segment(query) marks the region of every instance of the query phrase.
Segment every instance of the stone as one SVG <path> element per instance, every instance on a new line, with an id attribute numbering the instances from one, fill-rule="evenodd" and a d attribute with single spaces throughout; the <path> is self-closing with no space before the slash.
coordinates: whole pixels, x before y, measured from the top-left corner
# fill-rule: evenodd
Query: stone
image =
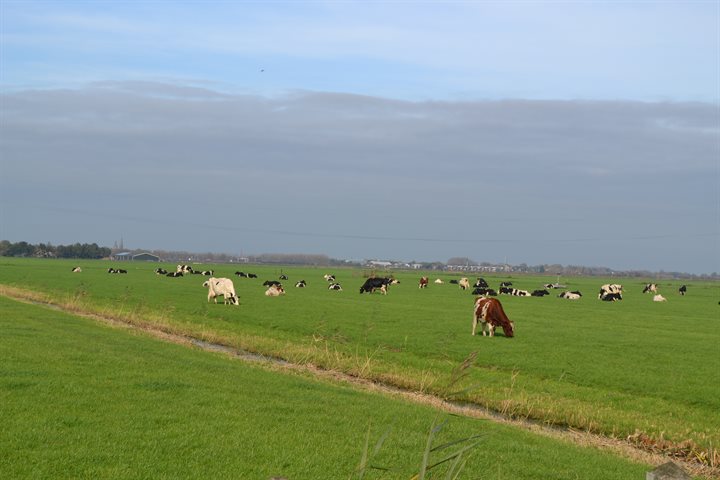
<path id="1" fill-rule="evenodd" d="M 692 477 L 679 466 L 672 462 L 668 462 L 659 466 L 646 474 L 646 480 L 692 480 Z"/>

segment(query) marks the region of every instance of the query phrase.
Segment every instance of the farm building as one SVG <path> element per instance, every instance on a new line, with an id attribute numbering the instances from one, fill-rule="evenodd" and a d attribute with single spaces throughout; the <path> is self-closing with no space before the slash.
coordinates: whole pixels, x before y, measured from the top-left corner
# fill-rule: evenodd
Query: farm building
<path id="1" fill-rule="evenodd" d="M 144 252 L 132 256 L 132 260 L 137 261 L 150 261 L 159 262 L 160 260 L 161 259 L 157 256 L 146 252 Z"/>

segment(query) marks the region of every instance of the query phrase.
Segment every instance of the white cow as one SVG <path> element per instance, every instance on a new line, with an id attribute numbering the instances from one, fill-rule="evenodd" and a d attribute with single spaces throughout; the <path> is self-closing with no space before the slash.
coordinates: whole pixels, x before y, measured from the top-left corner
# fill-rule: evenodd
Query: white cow
<path id="1" fill-rule="evenodd" d="M 282 286 L 275 284 L 273 284 L 269 286 L 269 287 L 265 292 L 265 296 L 275 297 L 286 294 L 285 293 L 285 291 Z"/>
<path id="2" fill-rule="evenodd" d="M 438 278 L 439 279 L 437 279 L 433 282 L 436 284 L 442 284 L 444 283 L 443 280 L 442 280 Z"/>
<path id="3" fill-rule="evenodd" d="M 75 267 L 72 269 L 72 273 L 81 273 L 82 271 L 81 267 Z"/>
<path id="4" fill-rule="evenodd" d="M 463 277 L 463 278 L 460 279 L 458 283 L 460 289 L 465 290 L 470 288 L 470 284 L 468 278 Z"/>
<path id="5" fill-rule="evenodd" d="M 668 300 L 660 294 L 656 294 L 658 295 L 654 295 L 653 300 L 655 302 L 664 302 Z"/>
<path id="6" fill-rule="evenodd" d="M 208 303 L 212 298 L 217 304 L 217 297 L 222 296 L 225 304 L 230 304 L 239 305 L 239 301 L 236 293 L 234 287 L 232 280 L 225 278 L 216 278 L 212 277 L 203 283 L 203 286 L 208 288 Z"/>

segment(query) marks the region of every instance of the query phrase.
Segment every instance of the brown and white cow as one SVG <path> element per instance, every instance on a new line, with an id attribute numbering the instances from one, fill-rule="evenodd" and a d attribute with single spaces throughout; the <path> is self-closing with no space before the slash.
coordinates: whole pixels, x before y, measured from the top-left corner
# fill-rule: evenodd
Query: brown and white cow
<path id="1" fill-rule="evenodd" d="M 428 277 L 423 276 L 419 281 L 419 287 L 420 289 L 425 288 L 427 288 L 429 281 Z"/>
<path id="2" fill-rule="evenodd" d="M 495 327 L 500 326 L 503 330 L 506 337 L 514 337 L 514 323 L 507 316 L 504 311 L 501 303 L 496 298 L 478 297 L 474 304 L 472 330 L 472 335 L 476 335 L 477 322 L 481 322 L 481 330 L 483 336 L 489 335 L 490 337 L 494 336 Z"/>

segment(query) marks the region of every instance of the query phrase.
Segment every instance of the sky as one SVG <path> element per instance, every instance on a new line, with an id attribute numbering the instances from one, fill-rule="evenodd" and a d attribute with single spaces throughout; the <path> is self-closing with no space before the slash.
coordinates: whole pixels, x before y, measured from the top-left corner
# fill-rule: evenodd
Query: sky
<path id="1" fill-rule="evenodd" d="M 480 262 L 604 266 L 612 269 L 720 273 L 720 3 L 716 1 L 383 1 L 63 1 L 1 0 L 0 5 L 0 238 L 15 241 L 112 245 L 122 238 L 126 247 L 238 254 L 285 253 L 325 254 L 333 258 L 438 261 L 464 256 Z"/>

